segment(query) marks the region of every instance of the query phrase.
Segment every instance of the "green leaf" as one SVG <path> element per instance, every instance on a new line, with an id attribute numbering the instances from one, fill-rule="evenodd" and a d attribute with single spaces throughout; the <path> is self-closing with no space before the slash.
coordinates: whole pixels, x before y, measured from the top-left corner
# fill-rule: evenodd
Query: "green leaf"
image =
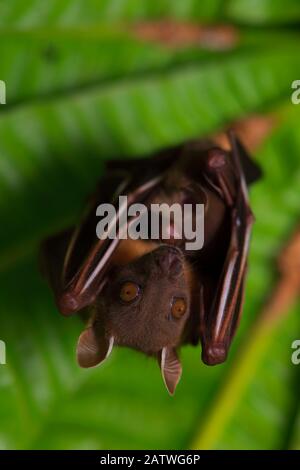
<path id="1" fill-rule="evenodd" d="M 165 47 L 139 40 L 128 28 L 109 28 L 103 25 L 96 28 L 82 29 L 33 29 L 22 31 L 0 31 L 0 78 L 7 83 L 7 106 L 0 111 L 4 112 L 8 107 L 24 101 L 35 100 L 45 97 L 51 98 L 64 94 L 98 87 L 117 80 L 123 80 L 127 77 L 139 79 L 143 77 L 147 72 L 153 74 L 181 64 L 195 62 L 205 58 L 213 59 L 215 55 L 200 48 L 189 48 L 182 51 Z"/>
<path id="2" fill-rule="evenodd" d="M 91 191 L 101 174 L 103 159 L 113 156 L 138 155 L 181 140 L 213 131 L 224 124 L 290 94 L 290 83 L 300 70 L 297 51 L 285 47 L 284 50 L 249 52 L 205 65 L 179 69 L 151 77 L 116 82 L 112 85 L 99 86 L 94 89 L 13 109 L 0 115 L 0 216 L 6 230 L 0 233 L 0 265 L 4 265 L 20 254 L 29 250 L 43 236 L 56 227 L 66 225 L 79 211 L 83 197 Z"/>
<path id="3" fill-rule="evenodd" d="M 13 26 L 25 28 L 31 27 L 37 25 L 56 25 L 63 26 L 93 24 L 100 22 L 106 21 L 110 22 L 118 20 L 133 20 L 170 18 L 184 19 L 209 20 L 219 18 L 220 6 L 222 6 L 223 0 L 202 0 L 200 5 L 196 0 L 187 0 L 183 2 L 180 0 L 143 0 L 143 2 L 136 0 L 103 0 L 100 2 L 96 0 L 76 0 L 76 2 L 69 0 L 48 0 L 47 3 L 36 0 L 11 0 L 9 3 L 4 0 L 0 0 L 0 26 L 4 27 Z"/>
<path id="4" fill-rule="evenodd" d="M 284 39 L 281 34 L 275 31 L 266 32 L 254 30 L 238 31 L 236 42 L 227 50 L 209 49 L 207 45 L 196 44 L 183 47 L 169 47 L 159 43 L 142 41 L 133 27 L 110 27 L 105 24 L 92 28 L 36 28 L 25 30 L 0 30 L 0 76 L 7 86 L 7 105 L 0 108 L 0 112 L 4 112 L 11 107 L 21 103 L 59 97 L 81 91 L 88 91 L 119 81 L 136 80 L 175 70 L 194 65 L 199 66 L 244 53 L 273 49 L 275 44 L 282 50 L 285 46 L 289 47 L 299 41 L 299 34 L 291 32 L 285 34 Z"/>
<path id="5" fill-rule="evenodd" d="M 286 0 L 283 4 L 282 0 L 201 0 L 201 2 L 194 0 L 145 0 L 103 0 L 99 2 L 95 0 L 50 0 L 43 2 L 36 0 L 0 0 L 0 27 L 7 28 L 7 27 L 28 28 L 35 26 L 57 26 L 61 27 L 81 25 L 89 25 L 103 22 L 153 20 L 170 19 L 207 22 L 227 20 L 246 23 L 271 24 L 282 24 L 299 22 L 300 18 L 299 2 L 295 0 Z"/>
<path id="6" fill-rule="evenodd" d="M 283 2 L 280 0 L 229 0 L 225 8 L 227 17 L 234 20 L 248 24 L 277 24 L 298 23 L 300 20 L 300 5 L 298 0 L 287 0 Z"/>

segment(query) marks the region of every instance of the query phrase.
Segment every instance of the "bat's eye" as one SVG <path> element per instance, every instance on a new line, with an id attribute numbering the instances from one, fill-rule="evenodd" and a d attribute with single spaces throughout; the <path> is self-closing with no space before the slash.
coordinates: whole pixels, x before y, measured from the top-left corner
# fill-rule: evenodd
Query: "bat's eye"
<path id="1" fill-rule="evenodd" d="M 175 298 L 172 304 L 171 311 L 172 315 L 174 318 L 179 319 L 185 314 L 187 306 L 186 303 L 185 299 L 181 298 Z"/>
<path id="2" fill-rule="evenodd" d="M 126 282 L 121 286 L 120 293 L 120 299 L 124 302 L 130 302 L 136 299 L 140 293 L 140 289 L 139 285 L 133 282 Z"/>

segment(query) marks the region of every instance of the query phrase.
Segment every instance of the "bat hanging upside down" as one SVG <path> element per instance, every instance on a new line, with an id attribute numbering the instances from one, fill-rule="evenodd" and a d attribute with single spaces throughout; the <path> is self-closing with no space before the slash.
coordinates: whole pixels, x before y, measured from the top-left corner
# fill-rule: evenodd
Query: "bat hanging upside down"
<path id="1" fill-rule="evenodd" d="M 50 238 L 43 243 L 42 250 L 44 271 L 54 292 L 58 308 L 62 314 L 69 315 L 89 308 L 90 319 L 77 344 L 77 357 L 80 367 L 90 367 L 98 365 L 108 357 L 114 345 L 130 347 L 157 358 L 167 390 L 173 394 L 182 372 L 177 350 L 182 344 L 189 343 L 196 345 L 200 340 L 202 347 L 202 359 L 208 366 L 225 362 L 241 314 L 250 234 L 253 217 L 248 201 L 247 186 L 260 177 L 260 170 L 250 158 L 243 146 L 233 133 L 229 133 L 230 150 L 225 150 L 206 140 L 192 141 L 163 151 L 150 158 L 108 161 L 106 171 L 79 225 Z M 114 238 L 99 239 L 96 235 L 96 228 L 99 221 L 96 211 L 100 203 L 113 203 L 116 208 L 119 195 L 127 195 L 127 204 L 142 203 L 148 208 L 155 203 L 204 205 L 204 243 L 202 249 L 186 251 L 186 239 L 172 236 L 167 240 L 160 235 L 157 240 L 138 240 Z M 122 227 L 122 210 L 117 208 L 113 222 L 120 232 L 128 229 L 135 217 L 128 218 Z M 169 234 L 173 234 L 176 230 L 170 218 Z"/>

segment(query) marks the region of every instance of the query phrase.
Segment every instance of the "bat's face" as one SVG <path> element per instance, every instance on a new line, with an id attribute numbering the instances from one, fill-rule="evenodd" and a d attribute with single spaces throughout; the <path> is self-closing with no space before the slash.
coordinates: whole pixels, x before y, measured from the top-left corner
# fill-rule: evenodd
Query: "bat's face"
<path id="1" fill-rule="evenodd" d="M 96 304 L 96 312 L 92 326 L 83 332 L 79 340 L 77 350 L 78 359 L 81 366 L 88 367 L 101 363 L 109 354 L 114 344 L 130 347 L 158 357 L 165 383 L 171 394 L 174 390 L 181 374 L 181 366 L 176 354 L 175 347 L 180 344 L 184 328 L 190 313 L 190 295 L 187 272 L 185 266 L 183 255 L 179 249 L 167 245 L 163 245 L 133 262 L 113 272 L 107 285 Z"/>
<path id="2" fill-rule="evenodd" d="M 113 336 L 116 344 L 127 346 L 140 350 L 148 354 L 156 354 L 166 346 L 176 346 L 180 341 L 185 323 L 189 315 L 190 303 L 190 297 L 187 282 L 183 256 L 180 250 L 167 245 L 162 246 L 131 263 L 115 271 L 101 297 L 98 304 L 97 321 L 103 324 L 107 335 Z"/>

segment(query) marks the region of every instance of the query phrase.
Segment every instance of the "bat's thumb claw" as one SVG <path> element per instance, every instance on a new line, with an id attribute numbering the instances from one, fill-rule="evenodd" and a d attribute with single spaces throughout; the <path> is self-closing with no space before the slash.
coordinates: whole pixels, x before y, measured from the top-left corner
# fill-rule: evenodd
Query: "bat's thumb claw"
<path id="1" fill-rule="evenodd" d="M 216 365 L 222 363 L 226 360 L 227 356 L 227 349 L 224 344 L 215 344 L 203 347 L 202 354 L 202 359 L 205 364 L 210 365 Z"/>
<path id="2" fill-rule="evenodd" d="M 68 292 L 67 292 L 63 294 L 57 299 L 57 305 L 60 312 L 64 315 L 68 316 L 77 311 L 79 306 L 77 301 L 74 297 L 73 295 Z"/>

